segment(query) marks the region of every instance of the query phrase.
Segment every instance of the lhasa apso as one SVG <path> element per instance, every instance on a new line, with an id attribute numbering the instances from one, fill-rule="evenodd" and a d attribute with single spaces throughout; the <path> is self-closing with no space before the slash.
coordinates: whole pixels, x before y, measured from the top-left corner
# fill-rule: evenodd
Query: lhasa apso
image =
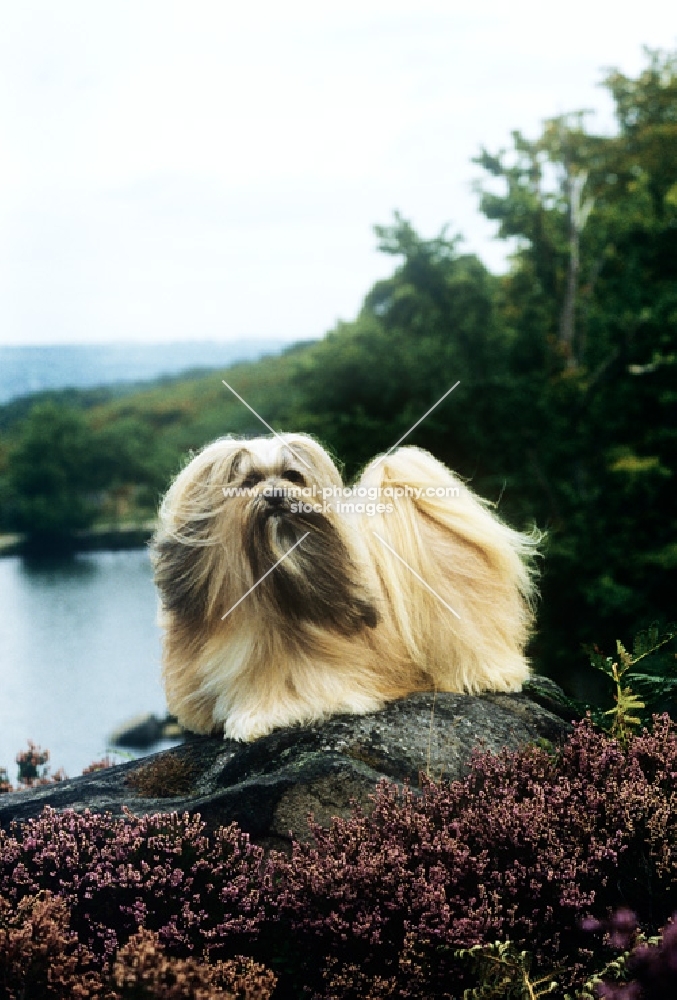
<path id="1" fill-rule="evenodd" d="M 302 433 L 250 440 L 220 439 L 201 450 L 177 477 L 163 501 L 152 552 L 165 632 L 163 673 L 169 709 L 188 730 L 250 741 L 282 726 L 316 720 L 334 713 L 368 713 L 388 702 L 418 691 L 518 691 L 529 672 L 524 650 L 532 622 L 534 536 L 518 533 L 499 520 L 487 504 L 430 454 L 411 446 L 373 460 L 351 491 L 344 487 L 335 463 L 316 441 Z"/>

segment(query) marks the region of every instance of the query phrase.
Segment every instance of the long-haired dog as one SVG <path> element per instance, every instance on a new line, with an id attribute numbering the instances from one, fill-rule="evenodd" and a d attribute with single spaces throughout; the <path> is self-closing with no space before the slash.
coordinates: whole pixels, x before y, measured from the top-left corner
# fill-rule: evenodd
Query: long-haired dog
<path id="1" fill-rule="evenodd" d="M 371 462 L 352 491 L 344 489 L 338 469 L 324 449 L 308 435 L 288 434 L 251 440 L 220 439 L 204 448 L 179 474 L 164 499 L 152 551 L 165 631 L 163 674 L 169 708 L 189 730 L 251 741 L 277 727 L 318 719 L 333 713 L 367 713 L 381 708 L 385 702 L 419 691 L 518 691 L 529 672 L 524 650 L 532 622 L 534 538 L 504 525 L 485 502 L 427 452 L 407 446 Z"/>

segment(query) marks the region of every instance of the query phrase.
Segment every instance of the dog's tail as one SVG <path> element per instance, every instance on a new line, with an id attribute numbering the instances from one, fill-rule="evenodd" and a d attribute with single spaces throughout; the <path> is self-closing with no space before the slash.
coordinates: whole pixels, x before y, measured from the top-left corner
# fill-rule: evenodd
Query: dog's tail
<path id="1" fill-rule="evenodd" d="M 372 514 L 362 513 L 361 531 L 380 575 L 385 607 L 391 615 L 391 625 L 411 657 L 436 689 L 449 691 L 518 690 L 529 672 L 524 650 L 533 625 L 533 605 L 535 596 L 534 557 L 540 533 L 520 534 L 501 521 L 488 501 L 481 499 L 430 454 L 415 447 L 404 447 L 389 455 L 377 458 L 366 468 L 358 484 L 377 505 Z"/>

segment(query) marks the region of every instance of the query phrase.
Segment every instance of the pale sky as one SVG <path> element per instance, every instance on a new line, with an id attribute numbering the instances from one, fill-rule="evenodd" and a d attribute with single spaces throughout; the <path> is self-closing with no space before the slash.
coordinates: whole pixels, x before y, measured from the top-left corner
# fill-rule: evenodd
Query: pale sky
<path id="1" fill-rule="evenodd" d="M 513 127 L 535 137 L 544 118 L 583 107 L 598 109 L 598 128 L 611 130 L 610 102 L 598 85 L 605 67 L 616 66 L 634 76 L 644 65 L 642 46 L 677 49 L 677 5 L 666 0 L 572 0 L 564 6 L 524 0 L 373 0 L 245 2 L 198 0 L 0 0 L 0 344 L 318 337 L 341 319 L 352 319 L 374 280 L 391 272 L 396 262 L 377 253 L 373 224 L 388 224 L 396 208 L 425 236 L 435 236 L 445 223 L 495 270 L 503 266 L 505 251 L 478 210 L 471 183 L 482 174 L 470 161 L 483 143 L 492 151 L 507 145 Z"/>

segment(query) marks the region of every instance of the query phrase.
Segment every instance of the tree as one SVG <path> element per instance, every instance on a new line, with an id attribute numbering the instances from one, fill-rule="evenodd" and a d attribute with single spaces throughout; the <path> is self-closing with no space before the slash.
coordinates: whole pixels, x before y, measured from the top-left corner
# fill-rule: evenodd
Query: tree
<path id="1" fill-rule="evenodd" d="M 5 504 L 3 519 L 8 528 L 26 533 L 32 545 L 50 547 L 67 544 L 75 532 L 90 527 L 115 497 L 145 487 L 152 495 L 151 507 L 163 488 L 166 476 L 153 445 L 151 428 L 132 416 L 94 428 L 83 411 L 45 401 L 35 405 L 21 424 L 7 455 L 7 471 L 3 485 Z"/>
<path id="2" fill-rule="evenodd" d="M 635 80 L 613 71 L 605 79 L 617 106 L 618 134 L 608 137 L 589 134 L 582 112 L 547 121 L 540 137 L 532 142 L 514 132 L 512 151 L 492 155 L 483 150 L 478 160 L 492 178 L 480 201 L 484 212 L 499 223 L 499 236 L 518 240 L 510 271 L 501 282 L 499 311 L 511 342 L 510 379 L 527 404 L 512 426 L 526 446 L 522 486 L 539 520 L 550 528 L 551 545 L 544 590 L 542 648 L 550 660 L 569 661 L 579 640 L 609 642 L 649 624 L 652 618 L 669 619 L 677 565 L 673 493 L 677 435 L 674 418 L 677 333 L 677 62 L 674 56 L 648 52 L 648 66 Z M 526 479 L 531 464 L 533 483 Z"/>
<path id="3" fill-rule="evenodd" d="M 295 384 L 301 393 L 303 409 L 293 415 L 295 423 L 317 434 L 346 459 L 350 475 L 379 450 L 387 450 L 419 420 L 457 380 L 462 383 L 454 397 L 440 406 L 406 441 L 432 449 L 444 459 L 472 470 L 476 457 L 464 451 L 463 434 L 448 434 L 455 421 L 449 414 L 463 412 L 464 400 L 486 381 L 487 373 L 500 370 L 502 350 L 496 329 L 494 304 L 495 280 L 476 257 L 459 253 L 459 238 L 448 239 L 444 231 L 431 241 L 418 236 L 408 222 L 396 214 L 393 226 L 375 228 L 382 251 L 402 259 L 392 277 L 376 283 L 367 296 L 359 316 L 353 323 L 342 323 L 301 358 Z"/>
<path id="4" fill-rule="evenodd" d="M 35 405 L 26 419 L 8 458 L 8 479 L 14 527 L 45 543 L 65 540 L 73 531 L 87 527 L 92 522 L 96 508 L 92 494 L 99 482 L 96 470 L 96 452 L 94 438 L 81 411 L 59 407 L 52 403 Z"/>

